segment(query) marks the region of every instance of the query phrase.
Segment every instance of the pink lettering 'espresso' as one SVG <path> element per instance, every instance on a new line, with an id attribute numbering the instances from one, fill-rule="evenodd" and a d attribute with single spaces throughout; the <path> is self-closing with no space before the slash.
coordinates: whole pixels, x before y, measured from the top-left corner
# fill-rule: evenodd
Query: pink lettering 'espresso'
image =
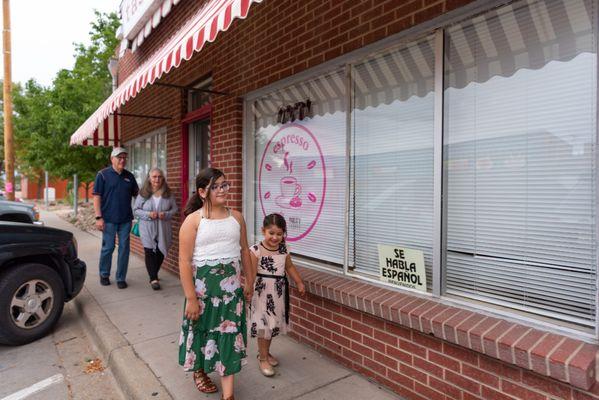
<path id="1" fill-rule="evenodd" d="M 293 134 L 288 134 L 276 142 L 273 147 L 273 152 L 278 153 L 285 150 L 285 145 L 289 143 L 298 145 L 305 151 L 309 151 L 309 144 L 303 137 Z"/>

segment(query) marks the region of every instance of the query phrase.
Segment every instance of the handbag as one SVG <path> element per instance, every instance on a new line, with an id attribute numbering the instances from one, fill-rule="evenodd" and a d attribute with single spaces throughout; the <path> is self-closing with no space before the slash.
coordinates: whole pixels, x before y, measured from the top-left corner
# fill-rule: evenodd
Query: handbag
<path id="1" fill-rule="evenodd" d="M 133 235 L 138 237 L 140 236 L 139 225 L 139 220 L 136 219 L 135 222 L 132 227 L 131 232 Z"/>
<path id="2" fill-rule="evenodd" d="M 134 236 L 140 237 L 139 223 L 139 219 L 135 219 L 135 221 L 132 227 L 131 232 Z M 143 207 L 147 201 L 148 200 L 144 200 L 141 206 L 142 210 L 143 208 Z"/>

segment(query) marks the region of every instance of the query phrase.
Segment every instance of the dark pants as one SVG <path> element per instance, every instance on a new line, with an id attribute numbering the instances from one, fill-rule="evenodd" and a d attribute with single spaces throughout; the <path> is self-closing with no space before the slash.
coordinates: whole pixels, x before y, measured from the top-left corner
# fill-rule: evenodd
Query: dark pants
<path id="1" fill-rule="evenodd" d="M 164 259 L 164 256 L 158 248 L 154 249 L 144 248 L 145 256 L 145 262 L 150 281 L 158 280 L 158 272 Z"/>

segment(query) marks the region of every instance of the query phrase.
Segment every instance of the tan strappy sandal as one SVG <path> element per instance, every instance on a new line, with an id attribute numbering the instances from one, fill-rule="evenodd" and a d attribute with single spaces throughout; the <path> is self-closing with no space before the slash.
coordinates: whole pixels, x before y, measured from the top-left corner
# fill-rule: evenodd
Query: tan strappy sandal
<path id="1" fill-rule="evenodd" d="M 203 370 L 199 370 L 193 372 L 194 381 L 198 390 L 203 393 L 214 393 L 218 391 L 218 389 L 207 374 Z"/>

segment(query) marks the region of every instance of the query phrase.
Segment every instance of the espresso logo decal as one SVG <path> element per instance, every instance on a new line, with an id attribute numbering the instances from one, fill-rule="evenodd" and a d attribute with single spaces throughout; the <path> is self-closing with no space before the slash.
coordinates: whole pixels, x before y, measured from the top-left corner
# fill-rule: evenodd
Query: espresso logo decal
<path id="1" fill-rule="evenodd" d="M 268 142 L 262 155 L 259 172 L 258 190 L 261 207 L 264 215 L 274 212 L 278 212 L 286 218 L 288 225 L 288 241 L 297 241 L 309 234 L 318 221 L 323 208 L 326 190 L 326 171 L 323 153 L 314 135 L 306 128 L 297 124 L 290 124 L 278 130 Z"/>

